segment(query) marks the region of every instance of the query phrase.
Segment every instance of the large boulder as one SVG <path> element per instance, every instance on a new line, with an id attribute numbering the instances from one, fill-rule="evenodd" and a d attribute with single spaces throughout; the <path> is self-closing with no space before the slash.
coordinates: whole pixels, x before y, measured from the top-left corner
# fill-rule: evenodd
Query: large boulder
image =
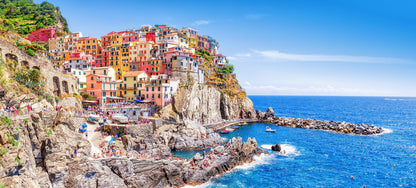
<path id="1" fill-rule="evenodd" d="M 60 102 L 56 105 L 61 106 L 65 109 L 74 110 L 81 110 L 82 106 L 80 102 L 80 101 L 76 100 L 78 99 L 74 97 L 67 97 L 63 98 Z"/>
<path id="2" fill-rule="evenodd" d="M 265 119 L 272 118 L 276 115 L 275 114 L 274 111 L 272 107 L 269 107 L 266 112 L 264 116 Z"/>
<path id="3" fill-rule="evenodd" d="M 274 145 L 270 148 L 274 151 L 280 152 L 281 150 L 281 146 L 278 144 Z"/>

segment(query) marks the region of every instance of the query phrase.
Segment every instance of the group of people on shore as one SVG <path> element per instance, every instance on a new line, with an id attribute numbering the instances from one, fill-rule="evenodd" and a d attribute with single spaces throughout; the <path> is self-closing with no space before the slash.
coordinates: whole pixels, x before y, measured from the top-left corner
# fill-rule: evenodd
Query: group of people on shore
<path id="1" fill-rule="evenodd" d="M 32 111 L 32 107 L 29 103 L 26 107 L 27 108 L 23 108 L 17 109 L 15 105 L 11 105 L 5 108 L 1 107 L 0 112 L 0 116 L 5 117 L 3 116 L 12 117 L 16 117 L 20 115 L 26 115 L 31 113 Z"/>

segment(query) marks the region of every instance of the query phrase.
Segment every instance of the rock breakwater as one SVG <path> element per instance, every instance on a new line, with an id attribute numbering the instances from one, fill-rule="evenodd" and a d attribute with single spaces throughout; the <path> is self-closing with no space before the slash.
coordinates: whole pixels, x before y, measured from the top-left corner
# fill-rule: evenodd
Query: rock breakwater
<path id="1" fill-rule="evenodd" d="M 257 111 L 257 118 L 261 121 L 271 123 L 280 126 L 300 128 L 325 130 L 337 132 L 342 133 L 348 133 L 360 135 L 370 135 L 379 134 L 384 131 L 382 128 L 367 124 L 356 124 L 344 122 L 328 121 L 319 120 L 311 119 L 289 118 L 275 116 L 273 109 L 270 106 L 265 113 Z"/>

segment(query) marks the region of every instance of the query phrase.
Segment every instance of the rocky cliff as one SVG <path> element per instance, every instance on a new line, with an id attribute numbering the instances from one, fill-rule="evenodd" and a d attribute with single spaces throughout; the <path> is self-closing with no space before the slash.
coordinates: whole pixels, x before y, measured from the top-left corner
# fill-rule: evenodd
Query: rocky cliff
<path id="1" fill-rule="evenodd" d="M 217 88 L 202 84 L 193 84 L 192 86 L 179 88 L 174 97 L 172 105 L 166 108 L 171 110 L 162 111 L 162 117 L 166 118 L 169 117 L 181 121 L 197 121 L 205 124 L 219 122 L 223 120 L 243 119 L 254 118 L 255 114 L 252 101 L 247 96 L 240 98 L 236 97 L 232 97 L 226 94 L 221 94 Z"/>

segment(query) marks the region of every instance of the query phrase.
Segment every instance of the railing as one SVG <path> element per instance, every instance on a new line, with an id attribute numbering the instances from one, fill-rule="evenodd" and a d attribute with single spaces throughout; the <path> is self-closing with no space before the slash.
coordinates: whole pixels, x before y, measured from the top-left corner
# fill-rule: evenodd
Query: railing
<path id="1" fill-rule="evenodd" d="M 139 88 L 137 87 L 119 87 L 120 90 L 136 90 Z"/>

